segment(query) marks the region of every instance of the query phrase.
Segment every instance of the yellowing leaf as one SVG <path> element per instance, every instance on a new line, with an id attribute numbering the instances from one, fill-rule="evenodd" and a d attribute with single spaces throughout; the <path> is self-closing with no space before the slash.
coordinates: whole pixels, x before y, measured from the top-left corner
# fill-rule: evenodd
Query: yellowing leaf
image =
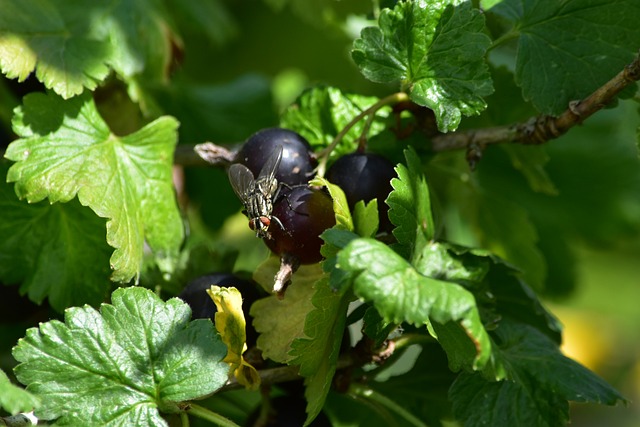
<path id="1" fill-rule="evenodd" d="M 292 341 L 296 338 L 306 337 L 304 330 L 305 319 L 308 313 L 314 308 L 311 300 L 313 293 L 313 284 L 324 275 L 319 264 L 301 266 L 291 279 L 292 283 L 287 289 L 285 297 L 281 300 L 274 296 L 261 299 L 255 302 L 251 308 L 251 314 L 253 318 L 253 325 L 260 334 L 257 341 L 257 347 L 262 351 L 263 357 L 281 363 L 286 363 L 292 358 L 289 354 Z M 278 257 L 272 256 L 260 265 L 253 275 L 254 280 L 266 289 L 272 286 L 274 274 L 278 271 L 279 263 Z"/>
<path id="2" fill-rule="evenodd" d="M 231 371 L 238 381 L 242 385 L 249 389 L 257 389 L 260 385 L 260 378 L 255 368 L 244 360 L 242 355 L 247 348 L 246 343 L 246 323 L 242 307 L 242 297 L 240 292 L 236 288 L 230 287 L 221 287 L 213 285 L 207 292 L 215 304 L 217 309 L 215 316 L 215 326 L 221 336 L 222 340 L 227 346 L 227 355 L 223 361 L 230 365 Z"/>

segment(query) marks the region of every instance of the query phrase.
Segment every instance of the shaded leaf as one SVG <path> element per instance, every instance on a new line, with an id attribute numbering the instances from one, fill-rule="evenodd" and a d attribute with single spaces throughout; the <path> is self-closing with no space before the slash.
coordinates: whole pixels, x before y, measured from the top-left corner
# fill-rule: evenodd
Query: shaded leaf
<path id="1" fill-rule="evenodd" d="M 531 101 L 542 113 L 557 115 L 567 108 L 570 102 L 585 97 L 613 77 L 629 63 L 637 52 L 640 29 L 637 23 L 640 18 L 640 4 L 635 0 L 581 0 L 566 2 L 551 0 L 504 0 L 489 11 L 506 18 L 514 24 L 511 33 L 518 38 L 516 65 L 516 82 L 522 89 L 524 98 Z"/>
<path id="2" fill-rule="evenodd" d="M 0 181 L 0 280 L 4 283 L 21 283 L 20 291 L 26 293 L 33 302 L 40 303 L 47 298 L 52 307 L 61 312 L 69 306 L 87 304 L 96 306 L 103 301 L 111 287 L 109 261 L 111 250 L 105 241 L 105 221 L 75 200 L 70 202 L 51 205 L 45 202 L 30 204 L 18 200 L 12 185 Z M 8 167 L 8 161 L 0 161 L 0 176 L 4 177 Z"/>
<path id="3" fill-rule="evenodd" d="M 467 425 L 526 425 L 549 426 L 565 425 L 568 420 L 569 401 L 602 403 L 612 405 L 625 400 L 620 394 L 603 380 L 581 365 L 561 354 L 556 344 L 540 332 L 529 326 L 510 321 L 502 321 L 495 333 L 498 339 L 501 355 L 508 370 L 509 379 L 498 382 L 489 382 L 478 374 L 461 374 L 450 390 L 450 397 L 453 403 L 454 415 Z"/>

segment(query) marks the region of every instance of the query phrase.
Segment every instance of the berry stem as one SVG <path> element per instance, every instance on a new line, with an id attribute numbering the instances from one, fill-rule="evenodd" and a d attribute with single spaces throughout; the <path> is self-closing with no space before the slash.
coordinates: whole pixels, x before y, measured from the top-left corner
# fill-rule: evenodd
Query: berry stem
<path id="1" fill-rule="evenodd" d="M 210 410 L 191 402 L 188 409 L 188 413 L 211 422 L 218 426 L 227 427 L 239 427 L 237 424 L 223 416 L 213 412 Z"/>
<path id="2" fill-rule="evenodd" d="M 407 410 L 392 400 L 364 385 L 356 383 L 351 383 L 348 394 L 374 402 L 394 412 L 411 425 L 418 427 L 426 427 L 426 424 L 407 411 Z"/>
<path id="3" fill-rule="evenodd" d="M 385 106 L 395 104 L 409 100 L 409 96 L 404 92 L 397 92 L 381 99 L 357 115 L 338 133 L 329 146 L 322 150 L 317 154 L 318 162 L 317 175 L 323 177 L 326 170 L 327 162 L 330 154 L 347 133 L 350 131 L 353 126 L 365 117 L 371 115 L 363 131 L 363 135 L 367 132 L 372 122 L 376 112 Z"/>
<path id="4" fill-rule="evenodd" d="M 274 280 L 273 291 L 276 295 L 278 299 L 283 299 L 287 288 L 291 282 L 291 277 L 300 266 L 300 262 L 297 257 L 287 253 L 285 253 L 281 256 L 280 269 L 276 274 Z"/>

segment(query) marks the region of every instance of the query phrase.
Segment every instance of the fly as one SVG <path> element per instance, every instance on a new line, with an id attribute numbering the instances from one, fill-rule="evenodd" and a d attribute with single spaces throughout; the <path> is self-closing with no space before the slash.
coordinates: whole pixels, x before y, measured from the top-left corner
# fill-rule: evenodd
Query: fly
<path id="1" fill-rule="evenodd" d="M 241 164 L 233 164 L 229 169 L 228 174 L 231 185 L 234 191 L 245 207 L 245 213 L 249 219 L 249 227 L 256 232 L 256 237 L 267 238 L 271 238 L 268 228 L 273 220 L 283 229 L 284 228 L 280 220 L 276 217 L 271 215 L 273 208 L 273 204 L 279 192 L 279 184 L 275 176 L 282 158 L 283 148 L 280 146 L 274 150 L 262 168 L 257 178 L 254 179 L 253 173 L 245 166 Z"/>

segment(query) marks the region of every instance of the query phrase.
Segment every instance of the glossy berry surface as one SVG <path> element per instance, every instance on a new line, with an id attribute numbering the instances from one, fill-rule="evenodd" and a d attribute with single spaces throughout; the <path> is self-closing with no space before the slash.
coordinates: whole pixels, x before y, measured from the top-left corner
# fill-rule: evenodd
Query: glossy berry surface
<path id="1" fill-rule="evenodd" d="M 266 161 L 274 150 L 279 146 L 284 147 L 281 161 L 275 177 L 278 181 L 292 186 L 307 183 L 312 176 L 316 162 L 311 155 L 311 149 L 307 140 L 294 131 L 280 128 L 270 128 L 261 130 L 249 137 L 237 154 L 234 162 L 243 164 L 257 177 Z"/>
<path id="2" fill-rule="evenodd" d="M 267 246 L 277 255 L 289 254 L 295 256 L 301 264 L 308 264 L 318 262 L 322 259 L 320 248 L 323 242 L 319 235 L 328 228 L 332 227 L 335 223 L 332 198 L 322 190 L 311 189 L 305 186 L 299 186 L 292 189 L 285 189 L 274 205 L 272 214 L 281 221 L 283 228 L 273 223 L 269 229 L 272 239 L 264 239 Z"/>
<path id="3" fill-rule="evenodd" d="M 393 164 L 383 157 L 370 153 L 353 153 L 340 158 L 328 169 L 326 177 L 330 182 L 339 186 L 344 192 L 351 210 L 359 200 L 367 202 L 377 198 L 380 223 L 379 230 L 389 232 L 393 229 L 387 215 L 388 207 L 384 202 L 392 190 L 391 181 L 396 175 Z"/>
<path id="4" fill-rule="evenodd" d="M 214 273 L 198 277 L 187 284 L 178 297 L 188 304 L 192 311 L 192 319 L 199 319 L 208 318 L 214 321 L 214 315 L 218 311 L 213 301 L 206 292 L 213 284 L 222 287 L 234 287 L 239 290 L 242 295 L 243 301 L 242 307 L 246 317 L 248 315 L 251 304 L 265 295 L 257 284 L 251 280 L 243 279 L 229 273 Z M 251 325 L 250 319 L 247 319 L 247 343 L 248 347 L 252 347 L 255 343 L 257 339 L 257 333 Z"/>

